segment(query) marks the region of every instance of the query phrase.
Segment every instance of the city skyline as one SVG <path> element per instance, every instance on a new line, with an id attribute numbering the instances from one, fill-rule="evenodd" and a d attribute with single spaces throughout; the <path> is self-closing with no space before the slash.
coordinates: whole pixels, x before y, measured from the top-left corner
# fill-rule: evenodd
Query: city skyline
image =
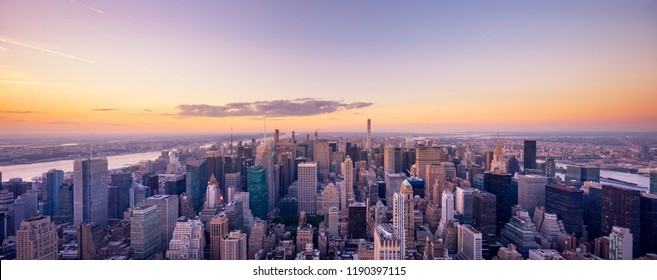
<path id="1" fill-rule="evenodd" d="M 238 134 L 263 132 L 263 123 L 281 130 L 362 132 L 366 119 L 373 119 L 372 132 L 380 132 L 559 131 L 616 131 L 657 132 L 657 112 L 646 104 L 657 104 L 653 72 L 657 71 L 655 1 L 616 2 L 612 1 L 542 1 L 531 5 L 518 1 L 466 3 L 324 2 L 231 3 L 139 1 L 65 1 L 4 1 L 0 6 L 0 124 L 5 134 L 40 133 L 46 134 L 77 133 L 203 133 L 209 130 Z"/>

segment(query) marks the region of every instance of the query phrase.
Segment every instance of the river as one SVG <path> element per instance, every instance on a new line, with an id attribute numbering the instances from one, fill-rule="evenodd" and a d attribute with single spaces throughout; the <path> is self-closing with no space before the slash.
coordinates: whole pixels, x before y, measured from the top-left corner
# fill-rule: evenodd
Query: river
<path id="1" fill-rule="evenodd" d="M 2 174 L 2 180 L 7 181 L 11 178 L 21 178 L 25 181 L 32 181 L 32 177 L 41 177 L 42 174 L 52 169 L 57 169 L 62 170 L 65 172 L 72 172 L 73 170 L 74 160 L 59 160 L 61 161 L 42 162 L 38 163 L 0 166 L 0 171 Z M 111 156 L 107 156 L 109 169 L 115 169 L 139 163 L 141 161 L 157 159 L 161 154 L 161 151 L 156 151 L 152 152 L 147 152 L 121 155 Z"/>
<path id="2" fill-rule="evenodd" d="M 618 180 L 636 184 L 642 189 L 649 190 L 650 179 L 649 177 L 634 173 L 630 173 L 607 170 L 602 170 L 601 168 L 600 173 L 600 177 L 612 178 Z M 556 162 L 556 166 L 566 169 L 568 164 Z M 564 179 L 565 174 L 561 174 L 557 173 L 557 175 Z"/>

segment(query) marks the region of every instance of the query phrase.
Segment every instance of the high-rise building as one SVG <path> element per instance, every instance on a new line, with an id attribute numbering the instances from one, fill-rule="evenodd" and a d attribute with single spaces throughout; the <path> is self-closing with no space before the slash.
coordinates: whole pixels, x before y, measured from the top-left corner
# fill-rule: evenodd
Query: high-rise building
<path id="1" fill-rule="evenodd" d="M 404 180 L 401 185 L 400 189 L 400 193 L 404 198 L 404 219 L 405 241 L 405 246 L 406 250 L 416 250 L 415 241 L 414 209 L 414 195 L 412 186 L 408 180 Z"/>
<path id="2" fill-rule="evenodd" d="M 228 234 L 228 220 L 226 214 L 222 212 L 222 213 L 215 215 L 210 221 L 209 228 L 210 236 L 210 259 L 215 260 L 221 260 L 221 246 L 223 237 Z"/>
<path id="3" fill-rule="evenodd" d="M 641 211 L 640 224 L 640 248 L 642 256 L 648 253 L 653 253 L 657 252 L 657 194 L 643 193 L 642 192 L 640 202 Z"/>
<path id="4" fill-rule="evenodd" d="M 257 218 L 249 236 L 248 237 L 248 252 L 247 259 L 254 259 L 258 251 L 263 249 L 263 243 L 266 232 L 266 222 Z"/>
<path id="5" fill-rule="evenodd" d="M 494 171 L 500 173 L 506 173 L 506 162 L 504 158 L 504 151 L 502 146 L 500 142 L 499 135 L 498 136 L 497 143 L 496 143 L 493 154 L 493 158 L 490 165 L 490 170 L 487 170 L 492 172 Z"/>
<path id="6" fill-rule="evenodd" d="M 239 230 L 235 230 L 224 236 L 222 240 L 221 247 L 221 260 L 247 260 L 247 238 L 245 233 L 243 233 Z"/>
<path id="7" fill-rule="evenodd" d="M 527 257 L 529 253 L 529 250 L 535 249 L 539 249 L 540 245 L 536 243 L 535 238 L 536 232 L 536 228 L 527 212 L 521 209 L 516 209 L 514 215 L 508 224 L 506 224 L 504 228 L 500 233 L 500 242 L 505 246 L 512 244 L 516 246 L 517 250 L 523 257 Z"/>
<path id="8" fill-rule="evenodd" d="M 484 175 L 484 190 L 495 195 L 497 204 L 496 211 L 496 227 L 498 232 L 510 221 L 512 214 L 512 208 L 517 202 L 517 197 L 514 198 L 511 184 L 512 176 L 509 174 L 504 173 L 486 172 Z"/>
<path id="9" fill-rule="evenodd" d="M 243 202 L 239 199 L 235 199 L 226 205 L 225 212 L 226 216 L 228 220 L 228 231 L 243 230 L 245 221 L 244 220 Z"/>
<path id="10" fill-rule="evenodd" d="M 82 260 L 93 260 L 99 258 L 99 249 L 106 245 L 104 241 L 106 234 L 104 230 L 105 228 L 98 224 L 93 222 L 91 223 L 83 223 L 78 226 L 77 236 L 78 254 L 78 258 Z"/>
<path id="11" fill-rule="evenodd" d="M 167 246 L 173 237 L 173 233 L 176 226 L 179 215 L 179 206 L 178 204 L 179 200 L 177 195 L 156 195 L 150 197 L 145 200 L 144 205 L 147 206 L 155 205 L 158 209 L 160 221 L 158 222 L 160 230 L 160 251 L 164 254 L 167 250 Z"/>
<path id="12" fill-rule="evenodd" d="M 405 196 L 400 193 L 394 193 L 393 198 L 393 209 L 392 213 L 393 215 L 392 233 L 399 241 L 399 245 L 402 252 L 405 252 L 406 236 L 406 224 L 407 222 L 405 206 Z"/>
<path id="13" fill-rule="evenodd" d="M 537 207 L 544 206 L 545 202 L 545 189 L 548 182 L 547 177 L 538 175 L 518 175 L 518 203 L 522 208 L 527 210 L 533 217 L 533 210 Z"/>
<path id="14" fill-rule="evenodd" d="M 455 207 L 454 195 L 451 191 L 445 190 L 442 195 L 441 219 L 438 227 L 437 234 L 443 238 L 443 232 L 448 223 L 449 222 L 454 220 L 454 205 Z"/>
<path id="15" fill-rule="evenodd" d="M 38 190 L 28 190 L 14 200 L 13 209 L 14 229 L 19 229 L 22 221 L 31 218 L 39 213 Z"/>
<path id="16" fill-rule="evenodd" d="M 123 219 L 123 214 L 130 206 L 130 189 L 133 182 L 132 178 L 132 174 L 127 172 L 122 172 L 118 173 L 112 173 L 110 176 L 110 186 L 108 198 L 109 218 L 112 219 Z"/>
<path id="17" fill-rule="evenodd" d="M 524 159 L 523 163 L 524 167 L 524 170 L 533 169 L 537 169 L 536 164 L 536 156 L 537 152 L 536 141 L 534 140 L 524 140 L 524 153 L 523 157 Z"/>
<path id="18" fill-rule="evenodd" d="M 207 185 L 205 199 L 204 208 L 207 209 L 215 209 L 222 198 L 221 192 L 220 191 L 219 184 L 216 179 L 214 175 L 211 175 Z"/>
<path id="19" fill-rule="evenodd" d="M 342 187 L 345 191 L 341 193 L 341 202 L 340 209 L 342 214 L 347 214 L 348 210 L 348 201 L 354 199 L 353 186 L 354 188 L 354 172 L 353 163 L 351 157 L 348 155 L 342 164 L 341 169 L 344 179 L 342 183 Z"/>
<path id="20" fill-rule="evenodd" d="M 367 219 L 367 207 L 365 203 L 361 202 L 355 202 L 349 205 L 348 216 L 348 234 L 351 239 L 359 239 L 367 237 L 366 231 Z"/>
<path id="21" fill-rule="evenodd" d="M 73 221 L 73 183 L 63 183 L 58 192 L 58 202 L 56 211 L 55 215 L 52 219 L 57 223 L 65 223 Z M 0 197 L 2 196 L 0 193 Z"/>
<path id="22" fill-rule="evenodd" d="M 143 174 L 142 177 L 142 185 L 149 187 L 150 191 L 151 191 L 150 195 L 154 195 L 159 194 L 159 178 L 157 174 L 153 172 L 148 172 L 150 173 Z"/>
<path id="23" fill-rule="evenodd" d="M 470 260 L 482 260 L 482 236 L 481 232 L 476 229 L 468 224 L 458 224 L 458 250 L 457 257 L 461 259 Z"/>
<path id="24" fill-rule="evenodd" d="M 506 169 L 508 173 L 513 175 L 513 174 L 521 172 L 518 160 L 517 159 L 515 156 L 511 156 L 508 162 L 507 163 L 507 169 Z"/>
<path id="25" fill-rule="evenodd" d="M 427 180 L 425 182 L 425 197 L 431 202 L 436 205 L 441 206 L 441 197 L 443 192 L 445 188 L 446 182 L 445 166 L 440 163 L 432 163 L 427 165 L 426 166 L 427 170 L 426 175 Z"/>
<path id="26" fill-rule="evenodd" d="M 632 260 L 633 256 L 633 235 L 628 228 L 613 226 L 612 231 L 609 236 L 610 241 L 609 258 L 611 260 Z"/>
<path id="27" fill-rule="evenodd" d="M 425 181 L 427 180 L 426 172 L 427 170 L 426 165 L 433 163 L 440 163 L 442 156 L 442 149 L 437 146 L 421 146 L 416 148 L 415 166 L 416 166 L 417 177 L 418 177 Z"/>
<path id="28" fill-rule="evenodd" d="M 328 140 L 324 139 L 318 139 L 314 141 L 313 153 L 314 155 L 314 160 L 317 165 L 318 178 L 322 181 L 328 179 L 329 173 L 330 161 L 329 163 L 330 158 L 330 154 L 329 149 Z"/>
<path id="29" fill-rule="evenodd" d="M 104 226 L 108 225 L 108 163 L 106 158 L 91 158 L 89 159 L 77 159 L 74 163 L 74 188 L 73 211 L 75 224 L 94 222 Z"/>
<path id="30" fill-rule="evenodd" d="M 263 167 L 260 166 L 256 167 L 251 167 L 247 169 L 247 187 L 249 194 L 249 202 L 250 208 L 254 216 L 262 219 L 266 219 L 269 211 L 268 196 L 268 185 L 267 180 L 266 171 Z"/>
<path id="31" fill-rule="evenodd" d="M 456 211 L 459 217 L 459 221 L 463 224 L 468 224 L 472 223 L 473 213 L 473 196 L 476 189 L 470 188 L 464 188 L 460 186 L 456 188 Z"/>
<path id="32" fill-rule="evenodd" d="M 593 240 L 602 236 L 602 186 L 598 184 L 593 184 L 588 186 L 587 209 L 587 216 L 586 214 L 588 225 L 587 223 L 588 239 Z"/>
<path id="33" fill-rule="evenodd" d="M 47 191 L 47 195 L 42 199 L 45 201 L 44 206 L 44 215 L 50 216 L 54 216 L 57 208 L 58 208 L 58 193 L 60 188 L 64 182 L 64 172 L 61 170 L 52 169 L 46 173 L 45 178 L 45 186 Z"/>
<path id="34" fill-rule="evenodd" d="M 16 232 L 16 259 L 21 260 L 56 260 L 58 257 L 58 240 L 57 229 L 49 216 L 44 216 L 41 215 L 32 217 L 21 222 L 20 228 Z"/>
<path id="35" fill-rule="evenodd" d="M 317 205 L 317 170 L 318 166 L 317 162 L 310 162 L 308 163 L 303 163 L 299 164 L 298 169 L 298 203 L 299 205 L 298 210 L 299 212 L 303 211 L 308 214 L 315 214 Z"/>
<path id="36" fill-rule="evenodd" d="M 332 183 L 330 183 L 324 187 L 321 192 L 317 199 L 317 213 L 323 215 L 328 214 L 330 208 L 334 207 L 338 208 L 340 205 L 340 191 L 336 185 Z"/>
<path id="37" fill-rule="evenodd" d="M 392 208 L 393 194 L 398 193 L 400 189 L 401 184 L 407 177 L 402 173 L 385 173 L 386 195 L 386 205 L 388 208 Z"/>
<path id="38" fill-rule="evenodd" d="M 640 191 L 611 185 L 602 185 L 602 235 L 610 235 L 614 226 L 628 228 L 633 237 L 633 251 L 634 257 L 638 257 L 640 252 L 640 210 Z"/>
<path id="39" fill-rule="evenodd" d="M 185 217 L 182 217 L 176 221 L 171 240 L 169 242 L 168 249 L 166 252 L 166 258 L 170 260 L 199 260 L 203 259 L 204 248 L 205 246 L 205 236 L 203 230 L 203 223 L 199 220 L 193 220 Z"/>
<path id="40" fill-rule="evenodd" d="M 640 151 L 640 159 L 645 160 L 643 161 L 648 161 L 652 160 L 652 155 L 650 151 L 650 146 L 646 145 L 642 145 Z"/>
<path id="41" fill-rule="evenodd" d="M 490 193 L 483 191 L 475 191 L 473 198 L 473 226 L 481 232 L 484 245 L 483 246 L 483 251 L 484 258 L 488 259 L 492 258 L 494 252 L 489 251 L 489 247 L 496 242 L 496 209 L 497 205 L 496 200 L 496 196 Z"/>
<path id="42" fill-rule="evenodd" d="M 205 194 L 209 177 L 207 173 L 207 164 L 205 160 L 201 159 L 192 159 L 187 161 L 186 170 L 186 192 L 188 196 L 190 196 L 192 208 L 197 213 L 201 211 L 204 203 Z"/>
<path id="43" fill-rule="evenodd" d="M 563 221 L 566 232 L 579 238 L 582 236 L 583 214 L 583 191 L 575 187 L 556 183 L 553 183 L 545 187 L 545 211 L 551 213 L 555 213 L 559 219 Z"/>
<path id="44" fill-rule="evenodd" d="M 130 219 L 130 233 L 132 253 L 132 258 L 139 260 L 154 259 L 160 248 L 161 236 L 161 232 L 159 224 L 160 220 L 160 214 L 156 205 L 152 205 L 150 206 L 140 207 L 132 210 L 132 215 Z"/>
<path id="45" fill-rule="evenodd" d="M 554 158 L 552 158 L 548 157 L 547 159 L 546 157 L 546 175 L 549 179 L 553 179 L 556 175 L 556 163 Z"/>
<path id="46" fill-rule="evenodd" d="M 383 224 L 375 223 L 372 231 L 374 239 L 374 260 L 403 260 L 405 255 L 405 250 L 403 246 L 403 238 L 399 238 L 394 229 L 390 224 Z M 394 197 L 397 197 L 398 193 L 395 193 Z"/>
<path id="47" fill-rule="evenodd" d="M 328 216 L 328 231 L 329 237 L 336 236 L 340 233 L 338 232 L 339 222 L 339 211 L 337 207 L 332 207 L 329 209 Z"/>
<path id="48" fill-rule="evenodd" d="M 392 173 L 398 173 L 402 172 L 402 157 L 401 148 L 392 146 L 386 146 L 384 149 L 384 171 L 388 171 Z"/>

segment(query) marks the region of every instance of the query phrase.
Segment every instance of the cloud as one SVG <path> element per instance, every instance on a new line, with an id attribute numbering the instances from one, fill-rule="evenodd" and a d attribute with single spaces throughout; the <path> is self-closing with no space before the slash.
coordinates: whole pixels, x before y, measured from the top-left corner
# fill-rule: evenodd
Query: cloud
<path id="1" fill-rule="evenodd" d="M 126 126 L 125 124 L 115 123 L 96 122 L 92 124 L 95 124 L 93 125 L 109 126 Z"/>
<path id="2" fill-rule="evenodd" d="M 93 111 L 102 111 L 100 112 L 109 111 L 115 111 L 119 109 L 113 108 L 97 108 L 92 110 Z"/>
<path id="3" fill-rule="evenodd" d="M 340 111 L 350 110 L 362 108 L 373 105 L 373 103 L 365 102 L 348 102 L 308 98 L 302 98 L 298 99 L 246 102 L 230 103 L 220 106 L 202 104 L 180 105 L 176 107 L 179 111 L 176 115 L 187 117 L 234 117 L 247 116 L 278 117 L 301 116 L 308 116 L 324 114 Z"/>
<path id="4" fill-rule="evenodd" d="M 150 109 L 145 109 L 142 111 L 147 112 L 152 112 L 152 110 Z"/>
<path id="5" fill-rule="evenodd" d="M 57 51 L 39 47 L 20 42 L 0 37 L 0 42 L 8 43 L 11 44 L 31 49 L 48 53 L 68 58 L 91 64 L 98 66 L 103 67 L 102 65 L 98 63 L 91 60 L 75 56 L 70 54 L 64 53 Z"/>
<path id="6" fill-rule="evenodd" d="M 17 114 L 31 114 L 35 112 L 33 111 L 0 111 L 0 113 Z"/>
<path id="7" fill-rule="evenodd" d="M 46 124 L 55 125 L 70 125 L 79 124 L 78 122 L 64 121 L 57 121 L 53 122 L 49 122 Z"/>
<path id="8" fill-rule="evenodd" d="M 75 0 L 69 0 L 70 3 L 80 6 L 89 10 L 95 12 L 99 14 L 103 14 L 104 16 L 104 11 L 101 10 L 84 4 L 77 3 L 77 1 Z"/>

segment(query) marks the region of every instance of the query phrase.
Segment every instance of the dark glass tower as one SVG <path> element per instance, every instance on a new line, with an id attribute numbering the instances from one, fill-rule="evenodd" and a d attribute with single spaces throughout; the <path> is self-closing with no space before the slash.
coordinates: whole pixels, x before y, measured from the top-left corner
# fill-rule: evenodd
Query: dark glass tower
<path id="1" fill-rule="evenodd" d="M 525 140 L 524 143 L 524 168 L 525 170 L 530 169 L 536 169 L 536 156 L 537 152 L 536 145 L 536 141 L 534 140 Z"/>
<path id="2" fill-rule="evenodd" d="M 606 185 L 602 185 L 602 236 L 608 236 L 612 231 L 613 226 L 628 228 L 633 236 L 633 253 L 634 257 L 638 257 L 640 252 L 639 248 L 641 239 L 640 232 L 640 191 L 616 186 Z"/>
<path id="3" fill-rule="evenodd" d="M 513 198 L 512 180 L 512 176 L 509 174 L 488 172 L 484 174 L 484 190 L 496 196 L 496 233 L 499 233 L 504 226 L 509 222 L 512 216 L 512 207 L 517 204 L 517 196 Z"/>
<path id="4" fill-rule="evenodd" d="M 640 232 L 641 230 L 640 243 L 641 255 L 645 255 L 647 253 L 657 253 L 657 195 L 655 194 L 642 193 L 640 201 L 641 212 L 640 223 Z"/>
<path id="5" fill-rule="evenodd" d="M 580 238 L 582 236 L 583 214 L 583 191 L 575 187 L 556 183 L 546 186 L 545 199 L 545 211 L 547 212 L 556 214 L 558 218 L 563 221 L 566 232 Z"/>
<path id="6" fill-rule="evenodd" d="M 594 240 L 596 238 L 601 237 L 602 215 L 602 188 L 593 186 L 589 187 L 588 204 L 587 212 L 588 220 L 588 237 L 590 241 Z"/>

